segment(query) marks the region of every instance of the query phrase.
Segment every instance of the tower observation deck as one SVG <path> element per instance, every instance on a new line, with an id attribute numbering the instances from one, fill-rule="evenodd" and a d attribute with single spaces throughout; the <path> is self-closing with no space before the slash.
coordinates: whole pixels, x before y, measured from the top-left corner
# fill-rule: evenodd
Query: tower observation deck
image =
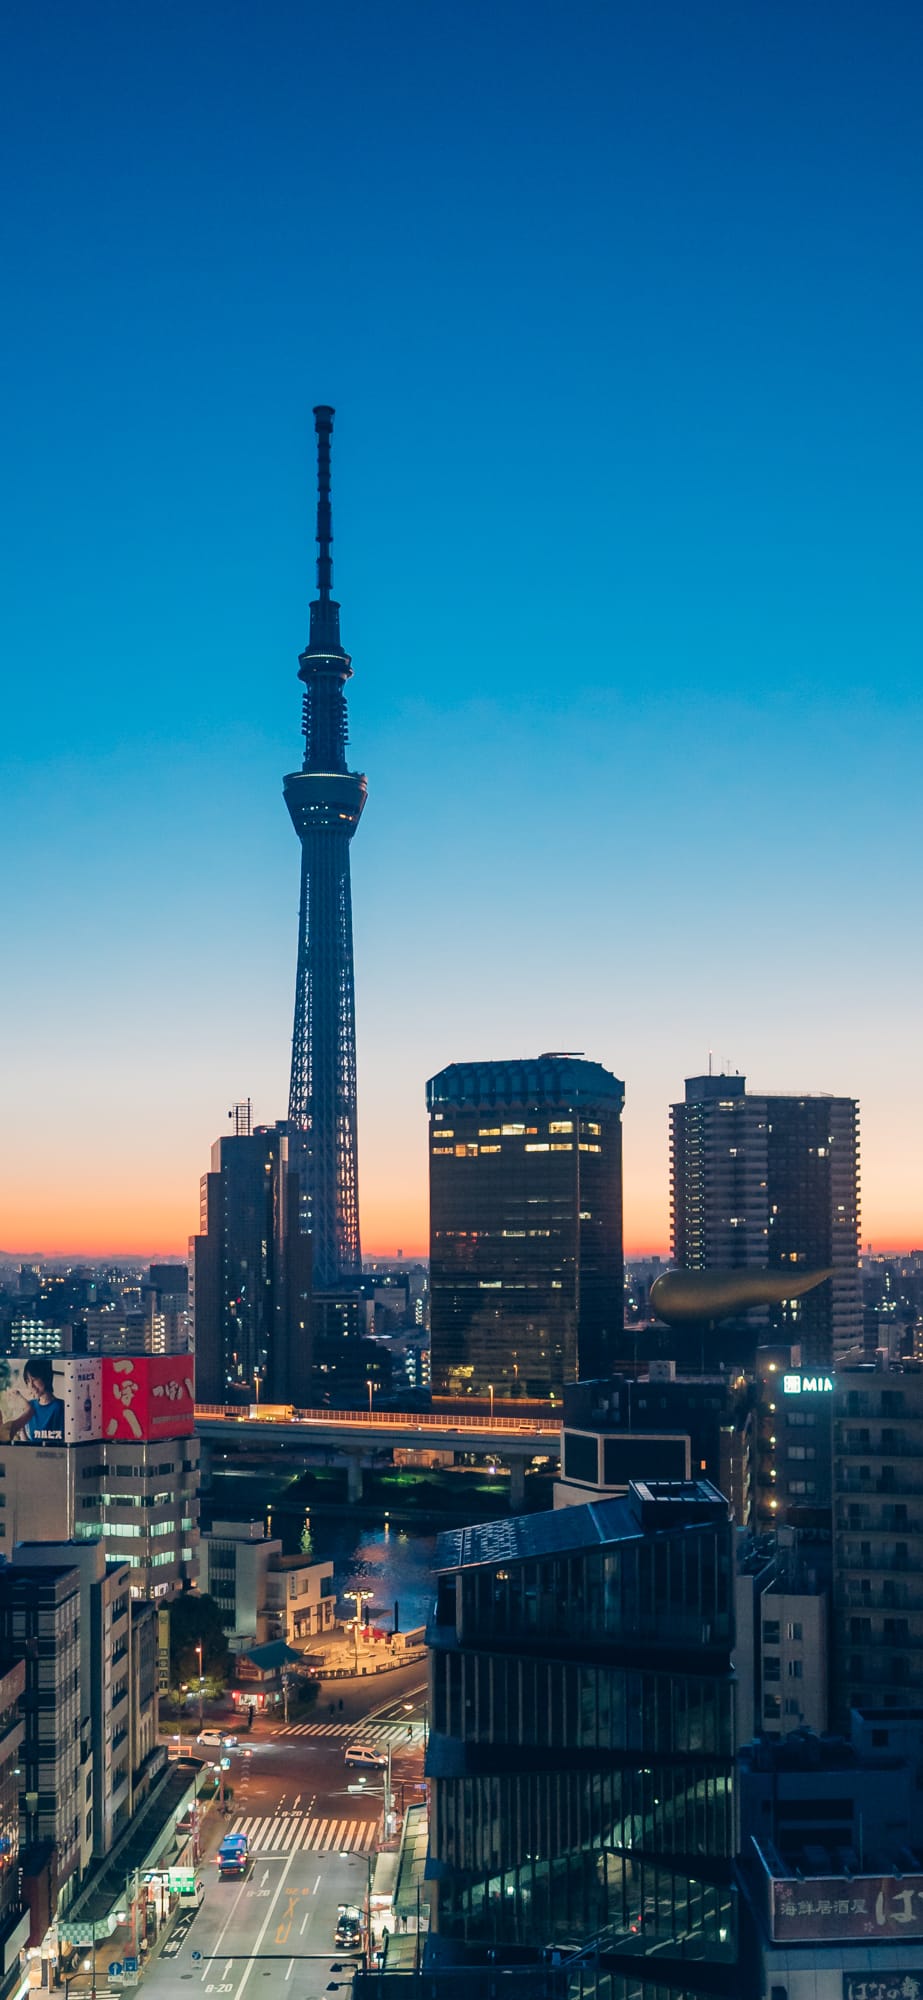
<path id="1" fill-rule="evenodd" d="M 349 846 L 366 801 L 366 777 L 346 769 L 347 711 L 344 687 L 353 669 L 339 638 L 339 605 L 332 597 L 330 458 L 334 411 L 326 405 L 314 409 L 318 462 L 317 545 L 317 598 L 310 606 L 310 639 L 298 666 L 304 686 L 303 715 L 305 749 L 302 769 L 284 778 L 284 797 L 302 848 L 300 917 L 289 1107 L 289 1126 L 303 1137 L 299 1153 L 308 1224 L 312 1232 L 314 1286 L 330 1286 L 361 1269 L 357 1171 L 357 1110 L 354 983 Z"/>

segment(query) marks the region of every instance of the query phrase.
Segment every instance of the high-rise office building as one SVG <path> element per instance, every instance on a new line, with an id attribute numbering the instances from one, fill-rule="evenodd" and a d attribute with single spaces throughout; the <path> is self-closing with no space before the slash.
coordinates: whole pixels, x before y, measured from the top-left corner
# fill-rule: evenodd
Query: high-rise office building
<path id="1" fill-rule="evenodd" d="M 832 1268 L 833 1276 L 800 1297 L 755 1309 L 749 1323 L 762 1329 L 760 1339 L 800 1344 L 803 1364 L 828 1368 L 862 1341 L 862 1295 L 858 1263 L 859 1185 L 858 1105 L 853 1099 L 830 1096 L 747 1093 L 743 1075 L 687 1078 L 684 1102 L 671 1106 L 671 1184 L 673 1259 L 690 1272 L 766 1267 L 788 1271 Z"/>
<path id="2" fill-rule="evenodd" d="M 210 1172 L 201 1179 L 201 1232 L 192 1242 L 192 1312 L 198 1400 L 203 1403 L 222 1403 L 235 1391 L 303 1407 L 310 1403 L 311 1333 L 311 1239 L 302 1228 L 300 1178 L 293 1164 L 287 1125 L 249 1127 L 214 1142 Z"/>
<path id="3" fill-rule="evenodd" d="M 444 1533 L 437 1548 L 438 1597 L 427 1639 L 431 1650 L 431 1732 L 426 1762 L 431 1788 L 430 1863 L 439 1938 L 502 1954 L 502 1947 L 596 1946 L 597 1991 L 622 1996 L 729 1992 L 735 1945 L 733 1904 L 734 1634 L 731 1541 L 726 1502 L 708 1481 L 632 1482 L 626 1497 Z"/>
<path id="4" fill-rule="evenodd" d="M 600 1064 L 564 1055 L 544 1055 L 534 1059 L 451 1064 L 426 1084 L 430 1126 L 430 1252 L 432 1376 L 433 1393 L 546 1397 L 580 1378 L 608 1375 L 618 1355 L 623 1323 L 622 1175 L 621 1120 L 625 1086 Z"/>
<path id="5" fill-rule="evenodd" d="M 285 800 L 302 847 L 300 922 L 289 1109 L 289 1126 L 301 1136 L 300 1161 L 305 1205 L 304 1224 L 312 1233 L 315 1283 L 323 1289 L 361 1272 L 357 1166 L 356 1057 L 350 867 L 350 844 L 366 801 L 366 778 L 346 768 L 347 710 L 344 689 L 352 664 L 340 641 L 339 605 L 332 597 L 330 450 L 334 411 L 326 405 L 314 410 L 318 449 L 317 566 L 318 597 L 310 606 L 310 638 L 300 659 L 299 676 L 304 683 L 303 720 L 305 747 L 302 769 L 284 778 Z"/>

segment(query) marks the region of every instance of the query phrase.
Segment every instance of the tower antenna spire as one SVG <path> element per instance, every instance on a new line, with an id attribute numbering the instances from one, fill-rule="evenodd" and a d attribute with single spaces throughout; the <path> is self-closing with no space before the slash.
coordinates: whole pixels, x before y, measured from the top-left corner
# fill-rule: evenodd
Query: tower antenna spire
<path id="1" fill-rule="evenodd" d="M 317 505 L 316 528 L 317 554 L 317 598 L 311 605 L 310 650 L 340 650 L 339 621 L 339 605 L 332 597 L 333 578 L 332 545 L 333 540 L 331 498 L 331 443 L 335 412 L 332 406 L 318 405 L 313 410 L 317 443 Z"/>
<path id="2" fill-rule="evenodd" d="M 301 770 L 285 776 L 284 795 L 302 851 L 302 884 L 289 1109 L 292 1149 L 301 1176 L 302 1217 L 313 1240 L 314 1279 L 319 1288 L 361 1271 L 358 1197 L 355 1020 L 349 846 L 366 801 L 366 779 L 346 766 L 348 723 L 344 690 L 352 665 L 339 640 L 339 605 L 332 596 L 330 466 L 334 408 L 319 404 L 313 410 L 317 443 L 317 596 L 310 606 L 310 639 L 298 663 L 303 687 L 304 762 Z"/>

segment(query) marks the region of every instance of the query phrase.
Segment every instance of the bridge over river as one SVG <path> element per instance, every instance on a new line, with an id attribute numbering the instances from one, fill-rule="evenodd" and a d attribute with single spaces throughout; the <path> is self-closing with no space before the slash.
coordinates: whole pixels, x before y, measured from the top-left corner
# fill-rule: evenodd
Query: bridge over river
<path id="1" fill-rule="evenodd" d="M 510 1504 L 514 1510 L 523 1506 L 526 1465 L 537 1456 L 560 1458 L 562 1422 L 555 1416 L 472 1415 L 452 1412 L 415 1412 L 313 1409 L 297 1410 L 278 1405 L 225 1406 L 196 1405 L 196 1429 L 202 1443 L 232 1450 L 275 1451 L 281 1446 L 334 1453 L 346 1459 L 349 1501 L 361 1500 L 363 1461 L 369 1454 L 396 1449 L 433 1449 L 482 1455 L 509 1465 L 511 1474 Z"/>

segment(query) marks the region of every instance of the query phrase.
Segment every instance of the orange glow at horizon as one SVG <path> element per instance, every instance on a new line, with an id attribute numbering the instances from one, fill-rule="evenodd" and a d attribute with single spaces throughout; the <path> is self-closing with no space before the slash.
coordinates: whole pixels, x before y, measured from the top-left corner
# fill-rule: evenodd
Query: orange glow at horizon
<path id="1" fill-rule="evenodd" d="M 198 1229 L 197 1204 L 177 1197 L 175 1185 L 155 1187 L 141 1200 L 136 1186 L 101 1175 L 77 1188 L 68 1180 L 37 1200 L 34 1190 L 21 1187 L 0 1193 L 0 1252 L 10 1255 L 84 1258 L 167 1255 L 185 1257 L 188 1240 Z M 364 1189 L 361 1200 L 363 1252 L 365 1258 L 393 1259 L 399 1249 L 407 1259 L 429 1256 L 426 1190 L 405 1186 Z M 625 1256 L 631 1259 L 670 1254 L 666 1201 L 636 1197 L 625 1205 Z M 895 1256 L 919 1246 L 923 1232 L 918 1216 L 915 1223 L 910 1201 L 895 1203 L 890 1216 L 863 1215 L 860 1249 Z"/>

